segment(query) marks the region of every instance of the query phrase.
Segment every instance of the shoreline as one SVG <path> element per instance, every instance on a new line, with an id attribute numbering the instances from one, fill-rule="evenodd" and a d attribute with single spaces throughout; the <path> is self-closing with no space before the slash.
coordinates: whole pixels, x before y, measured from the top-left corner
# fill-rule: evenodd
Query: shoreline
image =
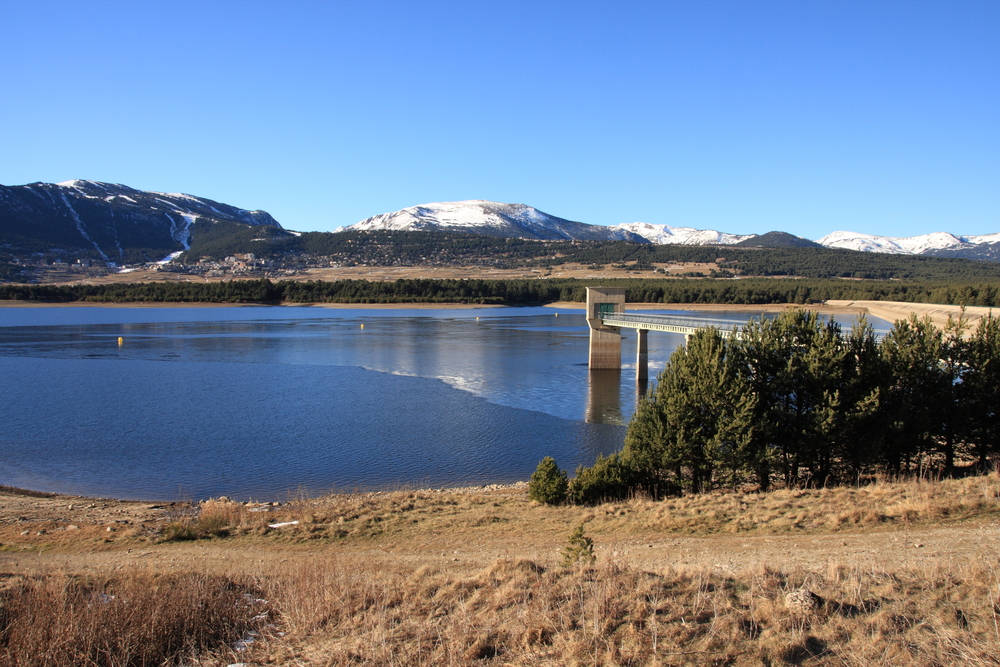
<path id="1" fill-rule="evenodd" d="M 942 304 L 865 300 L 832 300 L 813 304 L 717 304 L 695 303 L 626 303 L 626 310 L 673 310 L 707 312 L 755 312 L 778 313 L 799 308 L 827 315 L 871 315 L 891 324 L 915 314 L 918 318 L 929 317 L 935 326 L 944 329 L 950 317 L 956 319 L 962 310 L 961 306 Z M 85 307 L 108 308 L 189 308 L 304 307 L 343 310 L 450 310 L 497 309 L 525 307 L 520 305 L 449 303 L 327 303 L 321 302 L 241 303 L 185 302 L 128 302 L 118 303 L 96 302 L 76 302 L 44 303 L 28 301 L 0 300 L 0 311 L 4 308 L 74 308 Z M 974 326 L 980 319 L 1000 310 L 989 307 L 970 306 L 965 308 L 965 316 L 969 324 Z M 558 301 L 544 304 L 538 307 L 585 311 L 586 303 Z"/>
<path id="2" fill-rule="evenodd" d="M 30 301 L 0 300 L 0 308 L 51 308 L 74 307 L 119 308 L 235 308 L 258 307 L 278 308 L 293 307 L 305 307 L 343 309 L 476 309 L 517 307 L 495 304 L 469 304 L 448 302 L 438 303 L 421 302 L 417 303 L 334 303 L 312 302 L 252 303 L 179 302 L 86 302 L 82 301 L 47 303 Z"/>
<path id="3" fill-rule="evenodd" d="M 153 504 L 161 506 L 173 506 L 185 504 L 197 505 L 203 502 L 207 502 L 230 497 L 224 496 L 185 500 L 170 500 L 150 498 L 126 498 L 111 496 L 93 496 L 59 492 L 40 491 L 0 484 L 0 497 L 17 497 L 41 504 L 45 501 L 58 504 L 70 501 L 74 503 L 91 503 L 98 502 L 140 506 Z M 340 492 L 330 491 L 304 498 L 309 501 L 331 497 L 374 497 L 403 492 L 412 493 L 463 494 L 491 492 L 527 492 L 529 482 L 524 480 L 514 482 L 471 485 L 432 487 L 408 487 L 365 490 L 356 490 Z M 230 500 L 231 502 L 251 506 L 266 504 L 284 505 L 291 501 Z M 0 524 L 4 517 L 0 514 Z"/>

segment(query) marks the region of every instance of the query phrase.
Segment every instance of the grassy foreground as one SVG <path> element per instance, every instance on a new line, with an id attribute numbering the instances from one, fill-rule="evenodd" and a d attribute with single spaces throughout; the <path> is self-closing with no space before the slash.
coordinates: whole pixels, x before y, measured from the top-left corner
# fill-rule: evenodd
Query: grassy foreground
<path id="1" fill-rule="evenodd" d="M 337 495 L 273 505 L 212 500 L 192 507 L 89 503 L 107 513 L 65 520 L 79 500 L 0 494 L 0 665 L 253 665 L 999 665 L 1000 650 L 1000 475 L 955 480 L 884 483 L 849 488 L 775 491 L 767 494 L 722 493 L 655 501 L 640 499 L 591 507 L 545 507 L 529 502 L 523 487 Z M 595 544 L 596 562 L 562 565 L 569 530 L 581 523 Z"/>

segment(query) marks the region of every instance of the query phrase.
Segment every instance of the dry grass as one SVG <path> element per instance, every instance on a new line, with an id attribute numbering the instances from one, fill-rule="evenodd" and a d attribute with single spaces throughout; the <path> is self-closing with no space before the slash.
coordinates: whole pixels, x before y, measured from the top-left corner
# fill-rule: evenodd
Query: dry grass
<path id="1" fill-rule="evenodd" d="M 765 568 L 727 577 L 706 570 L 642 572 L 610 562 L 597 569 L 543 568 L 527 560 L 501 560 L 471 576 L 463 577 L 433 568 L 403 569 L 367 568 L 333 562 L 295 566 L 273 578 L 269 594 L 281 610 L 288 635 L 281 643 L 260 647 L 256 659 L 296 664 L 349 665 L 760 665 L 764 664 L 909 665 L 997 665 L 1000 645 L 997 627 L 998 575 L 996 565 L 971 564 L 956 572 L 932 568 L 891 572 L 855 570 L 831 564 L 828 573 L 785 573 Z M 786 609 L 783 595 L 804 585 L 822 597 L 825 604 L 805 618 Z"/>
<path id="2" fill-rule="evenodd" d="M 110 575 L 78 566 L 76 576 L 35 568 L 22 575 L 0 574 L 0 666 L 13 665 L 262 665 L 643 665 L 1000 665 L 1000 562 L 997 554 L 974 545 L 994 532 L 1000 504 L 1000 475 L 955 480 L 882 482 L 862 487 L 688 496 L 656 502 L 641 498 L 593 507 L 539 505 L 528 500 L 524 488 L 344 494 L 267 506 L 215 500 L 171 510 L 163 521 L 138 524 L 97 545 Z M 929 534 L 965 535 L 971 556 L 939 559 L 905 538 L 909 526 Z M 597 546 L 597 567 L 559 565 L 570 528 L 582 522 Z M 75 531 L 23 536 L 19 524 L 4 537 L 38 547 L 55 534 L 53 559 L 66 557 L 74 538 L 88 550 L 87 524 Z M 828 534 L 866 545 L 878 536 L 887 551 L 872 559 L 837 552 Z M 797 612 L 786 604 L 785 595 L 805 587 L 823 600 L 813 612 Z M 671 552 L 644 548 L 657 536 L 684 536 L 685 547 Z M 772 542 L 779 546 L 737 562 L 718 555 L 720 548 L 756 550 Z M 800 566 L 780 554 L 801 547 L 819 555 Z M 166 543 L 172 531 L 188 531 L 199 543 Z M 156 576 L 148 567 L 171 568 L 176 558 L 183 573 Z M 681 555 L 689 566 L 651 557 L 645 552 Z M 236 648 L 251 630 L 260 633 L 257 642 Z M 524 557 L 492 559 L 505 550 Z M 973 519 L 969 525 L 932 528 Z M 207 553 L 217 560 L 195 563 Z"/>
<path id="3" fill-rule="evenodd" d="M 602 506 L 603 515 L 627 517 L 634 528 L 672 533 L 699 534 L 757 532 L 779 533 L 797 531 L 837 531 L 878 526 L 901 525 L 905 526 L 957 521 L 1000 513 L 1000 475 L 993 474 L 984 476 L 934 481 L 915 479 L 896 482 L 878 482 L 864 486 L 781 490 L 764 493 L 741 493 L 721 491 L 708 494 L 683 496 L 658 502 L 639 500 Z"/>
<path id="4" fill-rule="evenodd" d="M 523 531 L 563 531 L 565 526 L 587 521 L 588 533 L 654 533 L 696 535 L 750 533 L 830 532 L 880 527 L 938 524 L 1000 514 L 1000 474 L 959 479 L 886 481 L 855 487 L 778 490 L 767 493 L 719 492 L 678 497 L 657 501 L 641 498 L 589 507 L 579 506 L 545 507 L 529 501 L 520 488 L 505 493 L 413 491 L 334 495 L 293 502 L 261 513 L 260 507 L 214 500 L 201 503 L 200 512 L 174 524 L 188 527 L 188 538 L 237 535 L 266 535 L 279 540 L 365 540 L 390 538 L 418 533 L 428 536 L 443 533 L 489 534 L 498 529 L 513 528 Z M 278 531 L 267 528 L 268 524 L 299 521 Z"/>
<path id="5" fill-rule="evenodd" d="M 514 665 L 837 665 L 997 665 L 1000 654 L 1000 570 L 995 563 L 967 563 L 957 568 L 927 567 L 888 571 L 853 568 L 832 562 L 822 573 L 759 568 L 727 576 L 701 568 L 644 572 L 612 561 L 595 568 L 542 567 L 528 560 L 504 559 L 468 576 L 432 567 L 387 567 L 331 558 L 292 560 L 247 588 L 222 577 L 135 575 L 98 583 L 53 575 L 19 583 L 4 591 L 0 627 L 0 665 L 224 665 L 232 663 L 318 665 Z M 785 594 L 805 586 L 824 600 L 816 612 L 803 616 L 785 606 Z M 237 642 L 272 623 L 277 626 L 246 646 Z"/>
<path id="6" fill-rule="evenodd" d="M 266 607 L 253 588 L 222 578 L 193 573 L 181 575 L 160 575 L 140 571 L 104 580 L 89 580 L 62 574 L 48 574 L 17 581 L 0 590 L 0 665 L 14 667 L 133 667 L 172 664 L 187 656 L 221 651 L 233 655 L 232 645 L 263 626 L 267 617 Z"/>

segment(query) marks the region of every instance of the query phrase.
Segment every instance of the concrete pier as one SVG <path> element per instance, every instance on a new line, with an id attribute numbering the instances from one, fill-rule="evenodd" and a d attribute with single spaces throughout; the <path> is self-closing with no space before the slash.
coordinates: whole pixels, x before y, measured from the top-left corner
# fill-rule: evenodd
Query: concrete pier
<path id="1" fill-rule="evenodd" d="M 587 320 L 590 328 L 589 365 L 590 370 L 621 369 L 621 340 L 620 327 L 603 325 L 603 318 L 617 315 L 624 314 L 625 292 L 624 288 L 613 288 L 593 287 L 587 289 Z"/>
<path id="2" fill-rule="evenodd" d="M 647 337 L 648 331 L 645 329 L 637 329 L 637 346 L 636 369 L 636 376 L 637 382 L 645 382 L 648 378 L 648 348 Z"/>

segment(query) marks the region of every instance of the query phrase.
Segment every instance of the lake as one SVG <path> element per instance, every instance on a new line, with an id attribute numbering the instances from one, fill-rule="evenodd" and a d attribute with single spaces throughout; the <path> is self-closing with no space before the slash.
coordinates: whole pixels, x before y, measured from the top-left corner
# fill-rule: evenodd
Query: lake
<path id="1" fill-rule="evenodd" d="M 542 457 L 553 456 L 568 471 L 620 448 L 638 393 L 634 371 L 635 331 L 624 330 L 623 372 L 590 372 L 587 367 L 588 330 L 582 311 L 547 308 L 433 309 L 333 309 L 310 307 L 209 307 L 185 308 L 33 307 L 0 309 L 0 484 L 47 491 L 106 497 L 183 500 L 225 495 L 239 499 L 280 500 L 293 495 L 352 490 L 473 485 L 526 480 Z M 662 369 L 682 335 L 649 333 L 650 376 Z M 719 316 L 746 320 L 747 313 L 726 313 Z"/>

